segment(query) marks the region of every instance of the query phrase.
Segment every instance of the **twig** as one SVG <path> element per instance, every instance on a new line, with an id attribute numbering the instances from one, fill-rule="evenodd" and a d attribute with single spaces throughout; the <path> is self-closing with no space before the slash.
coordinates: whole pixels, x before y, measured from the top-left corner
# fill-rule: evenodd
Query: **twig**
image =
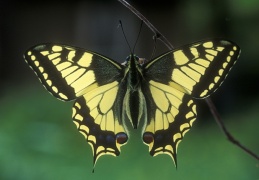
<path id="1" fill-rule="evenodd" d="M 143 15 L 131 5 L 127 2 L 124 0 L 117 0 L 120 2 L 131 11 L 140 19 L 144 22 L 155 35 L 155 39 L 156 38 L 162 41 L 167 47 L 167 48 L 171 50 L 174 49 L 173 45 L 156 29 Z"/>
<path id="2" fill-rule="evenodd" d="M 229 133 L 224 124 L 216 108 L 210 98 L 206 98 L 205 100 L 213 116 L 219 127 L 230 142 L 231 142 L 240 148 L 253 157 L 258 160 L 259 160 L 259 156 L 254 153 L 250 150 L 241 144 Z M 148 26 L 153 33 L 154 31 L 155 37 L 165 44 L 168 48 L 170 50 L 174 49 L 173 45 L 166 39 L 164 35 L 157 30 L 139 11 L 134 8 L 134 7 L 124 0 L 117 0 L 121 3 L 131 11 Z"/>
<path id="3" fill-rule="evenodd" d="M 206 102 L 209 107 L 210 110 L 216 122 L 222 131 L 229 141 L 236 145 L 252 156 L 256 159 L 259 160 L 259 156 L 254 153 L 249 149 L 247 148 L 234 138 L 229 132 L 226 128 L 214 104 L 211 99 L 211 97 L 210 99 L 209 97 L 205 99 Z"/>

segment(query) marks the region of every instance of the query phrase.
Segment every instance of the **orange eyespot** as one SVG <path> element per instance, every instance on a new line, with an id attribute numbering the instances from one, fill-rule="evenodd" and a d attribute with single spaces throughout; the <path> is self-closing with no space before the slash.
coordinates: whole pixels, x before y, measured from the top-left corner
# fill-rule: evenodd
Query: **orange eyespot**
<path id="1" fill-rule="evenodd" d="M 116 140 L 118 144 L 123 144 L 127 142 L 128 138 L 127 134 L 126 134 L 122 132 L 117 134 L 116 135 Z"/>
<path id="2" fill-rule="evenodd" d="M 154 140 L 154 134 L 150 132 L 145 132 L 143 135 L 143 141 L 147 144 L 149 144 L 153 142 Z"/>

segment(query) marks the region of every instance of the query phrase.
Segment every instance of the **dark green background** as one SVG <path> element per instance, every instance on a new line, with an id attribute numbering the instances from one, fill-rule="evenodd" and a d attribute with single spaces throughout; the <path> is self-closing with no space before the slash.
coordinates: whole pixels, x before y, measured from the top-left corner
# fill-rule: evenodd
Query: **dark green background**
<path id="1" fill-rule="evenodd" d="M 198 110 L 199 116 L 192 129 L 185 137 L 178 150 L 178 166 L 177 171 L 168 155 L 163 155 L 152 158 L 148 152 L 148 147 L 141 142 L 141 133 L 129 127 L 132 132 L 128 144 L 122 147 L 122 154 L 116 158 L 109 156 L 100 158 L 97 163 L 94 175 L 92 172 L 92 153 L 90 147 L 76 129 L 71 119 L 71 109 L 73 103 L 63 103 L 50 96 L 38 81 L 36 77 L 23 60 L 22 55 L 27 48 L 36 44 L 44 42 L 54 42 L 78 46 L 101 53 L 122 63 L 129 53 L 129 49 L 118 25 L 119 20 L 122 20 L 126 35 L 132 47 L 135 42 L 139 29 L 140 21 L 130 11 L 115 1 L 42 1 L 38 2 L 16 1 L 1 1 L 0 8 L 1 35 L 0 40 L 0 173 L 0 179 L 65 179 L 155 179 L 194 179 L 201 180 L 212 179 L 259 180 L 259 162 L 226 140 L 212 117 L 206 104 L 202 101 L 198 101 Z M 259 122 L 259 0 L 206 0 L 196 1 L 192 0 L 174 1 L 146 1 L 131 1 L 168 39 L 176 47 L 203 39 L 214 37 L 222 37 L 233 41 L 240 45 L 242 52 L 239 60 L 222 86 L 212 97 L 229 131 L 247 147 L 259 154 L 258 130 Z M 135 52 L 140 57 L 150 58 L 153 47 L 152 32 L 144 25 Z M 157 55 L 168 50 L 162 43 L 157 42 Z"/>

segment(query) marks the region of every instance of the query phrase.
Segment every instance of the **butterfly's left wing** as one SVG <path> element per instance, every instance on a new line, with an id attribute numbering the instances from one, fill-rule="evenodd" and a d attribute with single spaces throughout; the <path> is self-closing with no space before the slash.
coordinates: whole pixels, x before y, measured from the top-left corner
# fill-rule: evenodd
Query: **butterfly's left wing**
<path id="1" fill-rule="evenodd" d="M 127 133 L 122 123 L 121 113 L 122 109 L 123 88 L 119 85 L 121 80 L 123 77 L 123 66 L 112 60 L 99 54 L 79 48 L 64 45 L 50 44 L 43 44 L 32 47 L 24 55 L 26 61 L 36 74 L 47 90 L 55 97 L 64 101 L 76 99 L 73 108 L 73 119 L 79 132 L 83 134 L 87 141 L 92 147 L 94 158 L 94 165 L 99 156 L 108 154 L 118 156 L 120 152 L 120 146 L 127 142 Z"/>
<path id="2" fill-rule="evenodd" d="M 238 57 L 240 52 L 239 47 L 234 43 L 229 41 L 216 39 L 199 42 L 193 44 L 184 46 L 164 54 L 144 65 L 143 72 L 144 79 L 142 86 L 142 90 L 147 103 L 147 120 L 146 125 L 143 130 L 143 140 L 149 147 L 150 154 L 154 156 L 161 153 L 169 154 L 173 159 L 176 165 L 176 153 L 178 145 L 187 131 L 189 131 L 196 118 L 196 106 L 191 97 L 203 98 L 208 96 L 216 90 L 221 84 Z"/>

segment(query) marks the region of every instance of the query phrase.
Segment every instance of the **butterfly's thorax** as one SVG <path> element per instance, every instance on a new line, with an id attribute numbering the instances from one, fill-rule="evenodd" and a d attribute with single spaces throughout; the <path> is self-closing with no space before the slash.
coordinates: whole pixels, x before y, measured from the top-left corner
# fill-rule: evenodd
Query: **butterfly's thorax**
<path id="1" fill-rule="evenodd" d="M 140 85 L 141 79 L 142 70 L 141 70 L 139 66 L 140 66 L 138 62 L 138 57 L 134 56 L 135 55 L 130 55 L 130 58 L 128 62 L 128 70 L 127 81 L 128 87 L 129 87 L 131 91 L 137 91 Z"/>
<path id="2" fill-rule="evenodd" d="M 128 118 L 131 122 L 134 128 L 136 129 L 139 122 L 143 114 L 143 111 L 144 97 L 141 90 L 142 72 L 141 66 L 140 66 L 138 61 L 138 57 L 134 55 L 130 55 L 127 59 L 127 66 L 125 72 L 125 78 L 127 85 L 127 89 L 126 94 L 124 100 L 124 109 L 126 112 Z"/>

